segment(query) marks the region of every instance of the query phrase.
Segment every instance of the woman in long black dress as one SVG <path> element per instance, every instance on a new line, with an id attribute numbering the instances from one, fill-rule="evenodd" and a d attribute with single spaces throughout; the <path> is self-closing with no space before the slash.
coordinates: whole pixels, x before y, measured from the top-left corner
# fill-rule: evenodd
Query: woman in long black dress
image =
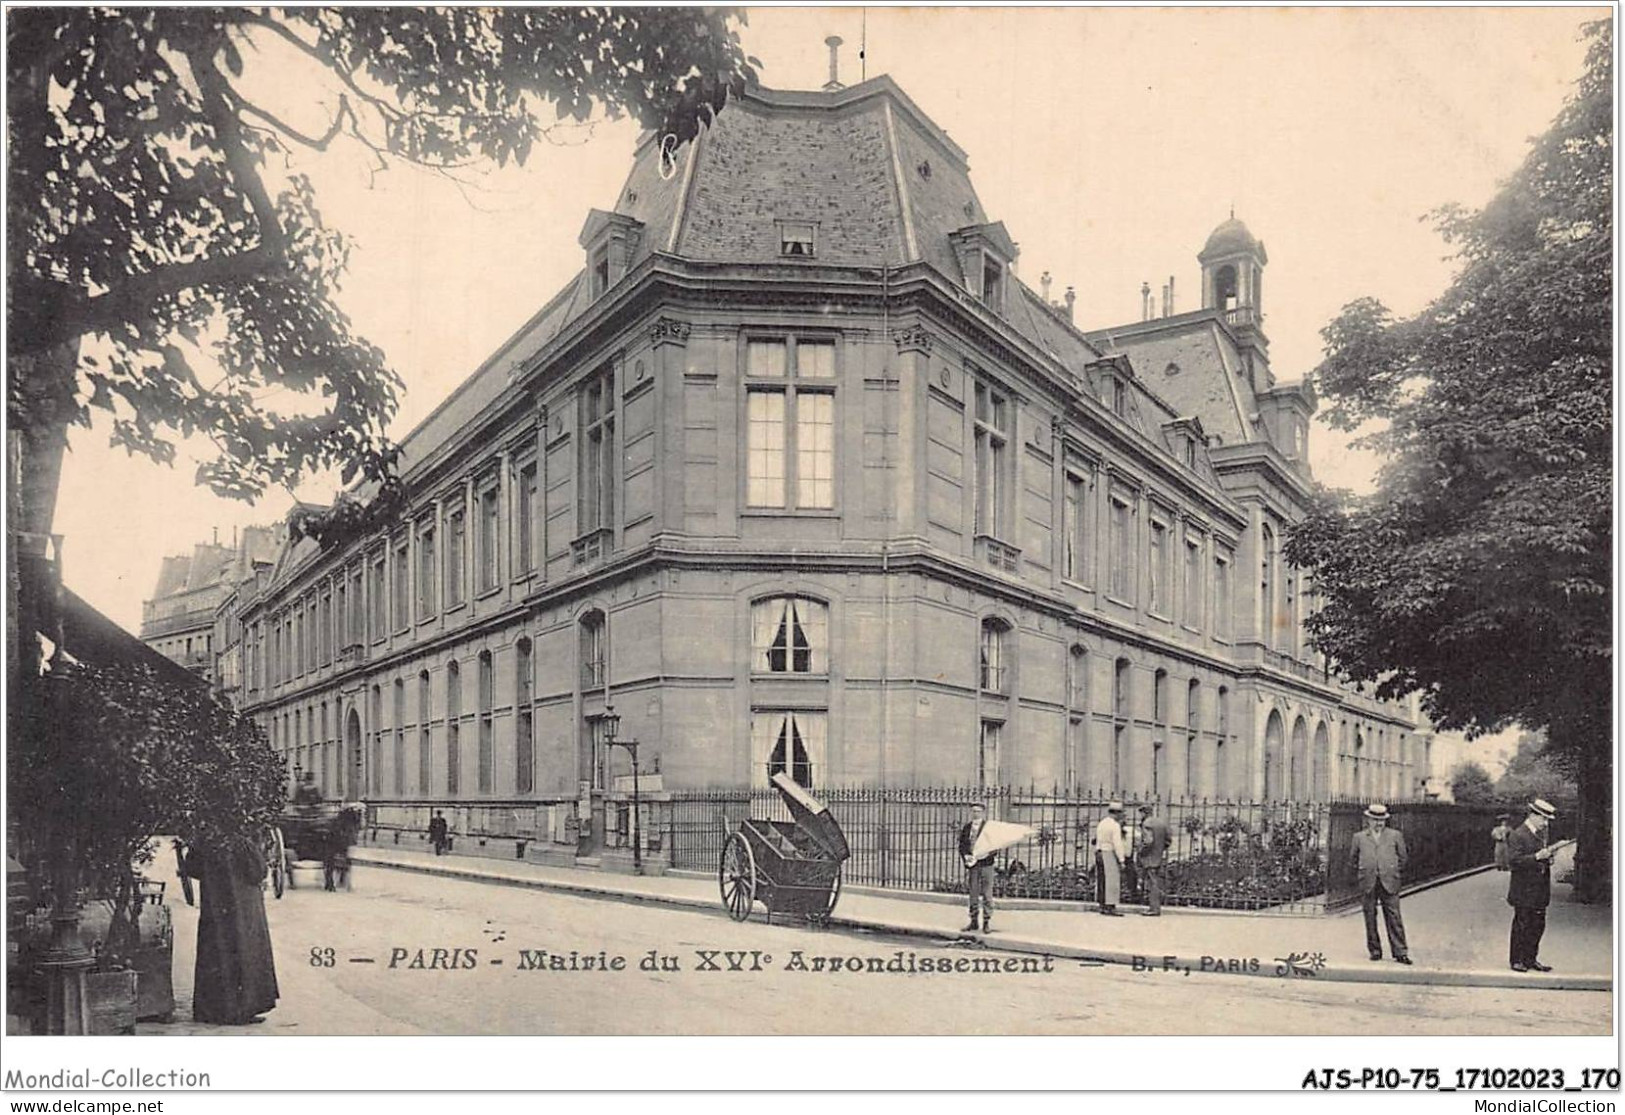
<path id="1" fill-rule="evenodd" d="M 196 847 L 188 854 L 186 871 L 201 882 L 200 911 L 192 1012 L 195 1021 L 236 1025 L 260 1021 L 258 1016 L 274 1008 L 279 995 L 261 885 L 267 869 L 263 853 L 254 841 L 241 837 L 218 847 Z"/>

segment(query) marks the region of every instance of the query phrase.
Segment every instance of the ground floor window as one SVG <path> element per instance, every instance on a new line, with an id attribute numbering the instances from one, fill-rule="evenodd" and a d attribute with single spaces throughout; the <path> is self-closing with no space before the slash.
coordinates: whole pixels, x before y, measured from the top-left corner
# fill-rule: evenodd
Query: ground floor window
<path id="1" fill-rule="evenodd" d="M 789 710 L 756 710 L 752 717 L 752 785 L 767 785 L 774 774 L 787 773 L 796 783 L 809 790 L 815 789 L 826 773 L 827 713 L 823 711 Z"/>

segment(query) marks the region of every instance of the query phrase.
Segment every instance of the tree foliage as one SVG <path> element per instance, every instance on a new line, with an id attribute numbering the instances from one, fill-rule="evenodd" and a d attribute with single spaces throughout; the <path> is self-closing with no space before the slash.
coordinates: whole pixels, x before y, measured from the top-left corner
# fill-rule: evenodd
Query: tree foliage
<path id="1" fill-rule="evenodd" d="M 13 817 L 35 863 L 67 852 L 71 876 L 96 894 L 115 900 L 115 923 L 127 933 L 134 930 L 132 868 L 150 861 L 154 836 L 170 833 L 214 848 L 258 836 L 282 806 L 284 766 L 256 725 L 213 700 L 206 686 L 180 686 L 140 664 L 96 667 L 67 663 L 56 666 L 44 683 L 40 715 L 29 731 L 15 732 L 7 749 L 9 798 Z"/>
<path id="2" fill-rule="evenodd" d="M 1557 803 L 1570 803 L 1576 796 L 1576 785 L 1569 769 L 1571 756 L 1559 757 L 1547 754 L 1545 740 L 1540 733 L 1524 732 L 1519 735 L 1516 750 L 1495 786 L 1496 795 L 1509 803 L 1520 804 L 1538 798 Z"/>
<path id="3" fill-rule="evenodd" d="M 382 167 L 398 159 L 441 170 L 525 161 L 553 127 L 543 116 L 583 121 L 597 108 L 688 139 L 755 75 L 726 10 L 610 8 L 34 8 L 8 10 L 8 418 L 40 444 L 62 445 L 69 424 L 88 424 L 93 409 L 111 411 L 113 443 L 165 463 L 174 460 L 176 438 L 205 433 L 218 449 L 197 478 L 222 495 L 248 498 L 322 468 L 341 467 L 345 479 L 388 476 L 395 457 L 383 434 L 401 384 L 378 349 L 358 335 L 335 301 L 350 248 L 343 233 L 325 224 L 309 179 L 290 169 L 294 153 L 358 144 Z"/>
<path id="4" fill-rule="evenodd" d="M 1612 32 L 1607 21 L 1587 26 L 1590 45 L 1584 74 L 1556 120 L 1490 202 L 1477 213 L 1453 207 L 1436 214 L 1440 231 L 1457 252 L 1461 271 L 1447 290 L 1417 316 L 1398 321 L 1374 298 L 1354 302 L 1324 330 L 1326 357 L 1314 374 L 1330 422 L 1347 430 L 1373 421 L 1377 429 L 1358 440 L 1384 457 L 1375 494 L 1361 500 L 1330 492 L 1287 541 L 1288 559 L 1310 571 L 1327 604 L 1307 622 L 1313 642 L 1348 675 L 1393 698 L 1420 689 L 1426 712 L 1438 726 L 1483 733 L 1513 723 L 1548 731 L 1551 752 L 1592 765 L 1591 783 L 1610 760 L 1612 483 Z M 1593 820 L 1607 800 L 1591 797 Z"/>
<path id="5" fill-rule="evenodd" d="M 1451 790 L 1453 799 L 1459 803 L 1468 804 L 1491 802 L 1496 798 L 1494 781 L 1483 767 L 1475 762 L 1468 761 L 1458 766 L 1451 774 Z"/>

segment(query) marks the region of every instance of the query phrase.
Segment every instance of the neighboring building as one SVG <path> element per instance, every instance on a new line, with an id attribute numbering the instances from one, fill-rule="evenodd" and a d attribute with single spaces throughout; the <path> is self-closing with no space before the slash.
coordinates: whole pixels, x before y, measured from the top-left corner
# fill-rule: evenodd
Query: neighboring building
<path id="1" fill-rule="evenodd" d="M 280 548 L 279 528 L 249 527 L 228 546 L 215 541 L 195 545 L 190 554 L 164 557 L 153 596 L 144 602 L 140 639 L 153 649 L 220 688 L 224 673 L 236 674 L 236 656 L 225 653 L 227 645 L 217 627 L 217 613 L 243 579 L 252 576 L 255 568 L 273 562 Z"/>
<path id="2" fill-rule="evenodd" d="M 244 652 L 241 637 L 240 609 L 245 593 L 250 597 L 259 591 L 261 582 L 267 579 L 282 548 L 287 531 L 285 524 L 245 527 L 232 566 L 226 578 L 231 588 L 214 608 L 212 636 L 216 659 L 214 682 L 217 697 L 234 708 L 241 708 L 243 701 Z"/>
<path id="3" fill-rule="evenodd" d="M 536 827 L 568 842 L 560 817 L 599 813 L 627 759 L 602 734 L 609 705 L 668 789 L 762 785 L 779 769 L 808 785 L 1054 784 L 1145 793 L 1271 798 L 1414 794 L 1417 759 L 1409 710 L 1341 686 L 1306 649 L 1300 624 L 1314 594 L 1281 559 L 1278 541 L 1309 495 L 1305 447 L 1312 392 L 1274 383 L 1261 326 L 1262 246 L 1235 220 L 1220 226 L 1203 252 L 1204 308 L 1106 331 L 1074 328 L 1072 314 L 1016 279 L 1017 246 L 972 189 L 965 155 L 888 77 L 822 92 L 755 91 L 730 105 L 708 132 L 667 159 L 646 139 L 612 208 L 590 213 L 580 234 L 584 269 L 404 440 L 401 466 L 411 508 L 389 531 L 324 551 L 308 540 L 291 545 L 240 600 L 244 705 L 266 725 L 274 745 L 333 792 L 381 803 L 557 807 Z"/>

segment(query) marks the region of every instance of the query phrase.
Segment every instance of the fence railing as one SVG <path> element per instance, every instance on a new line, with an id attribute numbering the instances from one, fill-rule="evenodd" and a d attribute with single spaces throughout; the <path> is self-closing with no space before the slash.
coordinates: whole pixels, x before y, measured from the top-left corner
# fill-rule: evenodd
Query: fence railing
<path id="1" fill-rule="evenodd" d="M 1096 830 L 1112 799 L 1125 803 L 1121 820 L 1128 849 L 1137 847 L 1142 799 L 1169 827 L 1164 896 L 1165 905 L 1312 915 L 1359 901 L 1351 856 L 1352 834 L 1364 825 L 1364 801 L 1261 801 L 1187 798 L 1143 799 L 1103 791 L 1072 793 L 1003 787 L 980 790 L 964 787 L 823 789 L 816 791 L 844 832 L 851 854 L 842 873 L 846 884 L 922 892 L 963 893 L 967 876 L 957 850 L 957 836 L 973 802 L 984 801 L 993 817 L 1030 827 L 1034 834 L 998 856 L 995 892 L 997 896 L 1094 902 L 1099 875 L 1094 846 Z M 727 788 L 707 790 L 666 790 L 641 798 L 644 862 L 676 869 L 716 872 L 724 843 L 746 818 L 790 820 L 776 790 Z M 444 809 L 454 834 L 567 846 L 575 837 L 576 801 L 528 801 L 376 803 L 369 810 L 368 825 L 375 830 L 422 833 L 433 809 Z M 1408 887 L 1489 863 L 1494 853 L 1490 831 L 1503 807 L 1403 801 L 1390 804 L 1391 824 L 1405 834 L 1409 856 L 1404 882 Z M 628 849 L 633 841 L 629 793 L 606 793 L 601 847 Z M 1144 885 L 1133 863 L 1124 866 L 1122 902 L 1142 901 Z"/>

